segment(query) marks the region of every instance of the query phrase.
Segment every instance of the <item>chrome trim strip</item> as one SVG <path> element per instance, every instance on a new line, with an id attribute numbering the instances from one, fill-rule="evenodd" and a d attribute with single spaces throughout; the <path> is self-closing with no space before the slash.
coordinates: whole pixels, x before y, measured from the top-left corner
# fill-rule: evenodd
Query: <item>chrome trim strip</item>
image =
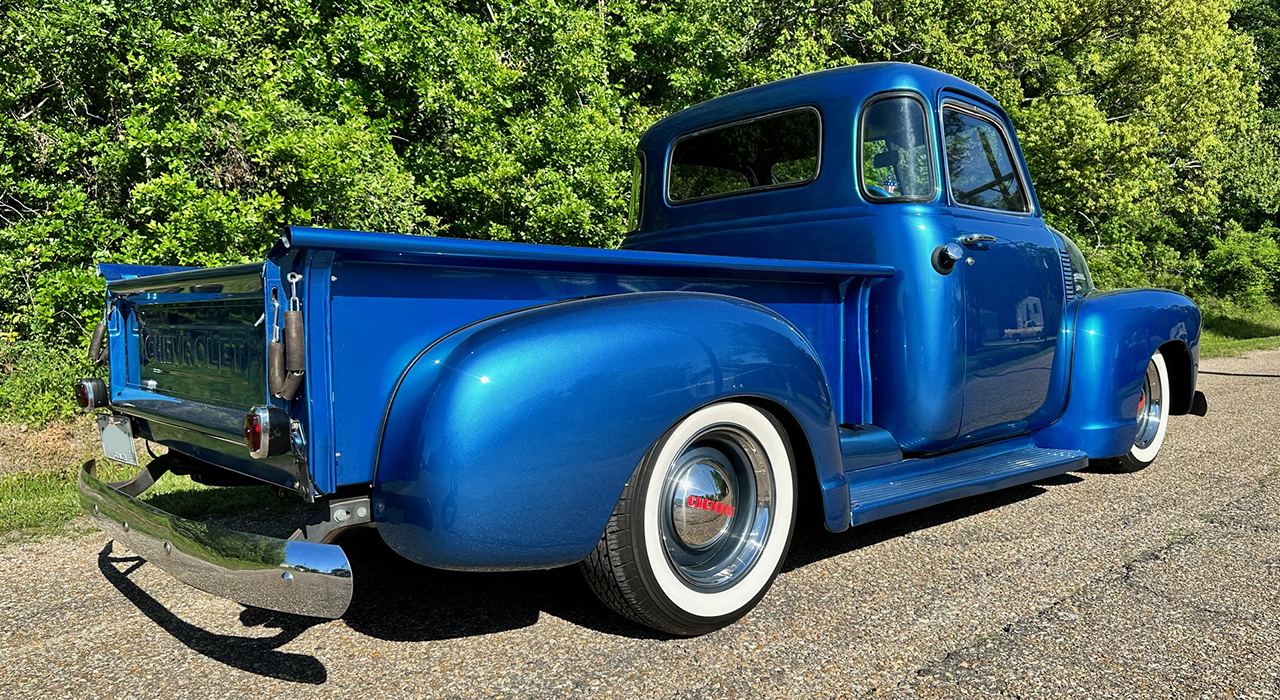
<path id="1" fill-rule="evenodd" d="M 106 283 L 110 293 L 121 295 L 160 291 L 179 293 L 194 284 L 205 284 L 224 283 L 230 281 L 242 281 L 253 276 L 257 276 L 259 285 L 256 293 L 260 293 L 262 288 L 261 280 L 264 263 L 248 263 L 233 266 L 206 268 L 190 268 L 185 270 L 111 280 Z"/>
<path id="2" fill-rule="evenodd" d="M 191 401 L 172 399 L 139 400 L 127 397 L 112 402 L 112 408 L 118 412 L 143 420 L 168 426 L 179 430 L 192 432 L 245 448 L 243 434 L 243 418 L 248 408 L 223 407 Z M 165 407 L 174 411 L 164 411 Z"/>
<path id="3" fill-rule="evenodd" d="M 124 494 L 94 476 L 95 459 L 87 461 L 81 469 L 78 486 L 82 508 L 103 531 L 170 575 L 197 589 L 247 605 L 300 615 L 327 618 L 341 618 L 350 604 L 354 587 L 349 561 L 340 546 L 282 539 L 237 531 L 174 516 Z"/>
<path id="4" fill-rule="evenodd" d="M 126 411 L 120 411 L 120 415 L 137 417 L 144 421 L 151 422 L 168 427 L 172 427 L 176 430 L 184 430 L 202 435 L 212 440 L 220 440 L 240 447 L 244 447 L 244 438 L 237 440 L 233 440 L 225 436 L 214 433 L 210 433 L 206 430 L 197 430 L 190 426 L 179 424 L 177 422 L 165 421 L 152 417 L 146 413 L 130 413 Z"/>

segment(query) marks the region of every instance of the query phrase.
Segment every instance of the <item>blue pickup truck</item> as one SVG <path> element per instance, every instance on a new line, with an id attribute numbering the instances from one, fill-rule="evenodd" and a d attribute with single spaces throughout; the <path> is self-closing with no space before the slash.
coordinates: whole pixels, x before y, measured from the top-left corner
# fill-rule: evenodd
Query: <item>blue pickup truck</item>
<path id="1" fill-rule="evenodd" d="M 832 532 L 945 501 L 1039 480 L 1107 459 L 1113 469 L 1138 470 L 1157 458 L 1170 415 L 1206 412 L 1206 399 L 1196 388 L 1201 313 L 1187 297 L 1160 289 L 1097 291 L 1079 249 L 1044 221 L 1012 124 L 993 97 L 965 81 L 922 67 L 889 63 L 838 68 L 747 89 L 686 109 L 653 125 L 638 144 L 631 208 L 632 231 L 618 251 L 301 228 L 288 229 L 261 263 L 213 269 L 105 265 L 107 311 L 89 351 L 110 373 L 75 385 L 80 406 L 97 412 L 108 456 L 136 464 L 133 436 L 168 447 L 127 482 L 104 483 L 86 463 L 79 485 L 83 506 L 101 527 L 151 562 L 197 588 L 250 605 L 305 615 L 339 617 L 350 603 L 353 572 L 337 538 L 351 527 L 373 527 L 394 552 L 425 566 L 462 570 L 542 569 L 577 564 L 604 604 L 635 621 L 678 636 L 706 633 L 740 618 L 763 597 L 784 562 L 797 518 L 819 517 Z M 167 470 L 210 484 L 269 484 L 316 504 L 318 514 L 287 540 L 234 531 L 169 515 L 136 498 Z"/>

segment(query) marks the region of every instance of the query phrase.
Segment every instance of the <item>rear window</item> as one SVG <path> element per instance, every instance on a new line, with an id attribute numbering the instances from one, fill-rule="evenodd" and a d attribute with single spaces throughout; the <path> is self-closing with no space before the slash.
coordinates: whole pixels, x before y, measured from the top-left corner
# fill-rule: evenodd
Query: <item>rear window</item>
<path id="1" fill-rule="evenodd" d="M 668 199 L 673 202 L 683 202 L 801 184 L 811 181 L 818 173 L 820 157 L 820 119 L 816 109 L 804 108 L 741 122 L 683 137 L 674 146 L 669 167 Z"/>

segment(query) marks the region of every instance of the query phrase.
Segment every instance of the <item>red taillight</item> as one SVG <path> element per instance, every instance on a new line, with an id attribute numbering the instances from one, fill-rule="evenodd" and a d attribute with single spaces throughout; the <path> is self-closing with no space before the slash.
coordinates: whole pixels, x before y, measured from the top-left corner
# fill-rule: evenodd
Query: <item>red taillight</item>
<path id="1" fill-rule="evenodd" d="M 262 443 L 262 420 L 260 415 L 256 412 L 251 412 L 245 416 L 243 431 L 245 443 L 251 453 L 257 453 L 261 451 Z"/>
<path id="2" fill-rule="evenodd" d="M 104 381 L 96 378 L 78 379 L 74 385 L 74 395 L 78 406 L 83 410 L 87 410 L 108 406 L 107 396 L 108 392 Z"/>
<path id="3" fill-rule="evenodd" d="M 267 458 L 289 453 L 291 449 L 291 425 L 289 415 L 284 409 L 272 406 L 257 406 L 246 414 L 243 425 L 243 435 L 245 443 L 254 458 Z"/>

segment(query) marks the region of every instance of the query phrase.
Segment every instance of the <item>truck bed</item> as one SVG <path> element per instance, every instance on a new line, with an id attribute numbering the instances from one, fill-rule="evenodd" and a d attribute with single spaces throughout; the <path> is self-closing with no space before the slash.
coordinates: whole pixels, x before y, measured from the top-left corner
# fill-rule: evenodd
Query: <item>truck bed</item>
<path id="1" fill-rule="evenodd" d="M 842 423 L 868 423 L 870 400 L 866 345 L 865 300 L 865 285 L 850 285 L 853 280 L 891 276 L 892 268 L 873 265 L 561 247 L 301 228 L 293 228 L 276 244 L 265 262 L 217 269 L 185 269 L 103 266 L 113 307 L 110 326 L 113 407 L 140 419 L 143 434 L 190 455 L 290 489 L 309 479 L 320 494 L 371 481 L 388 402 L 407 365 L 429 345 L 470 324 L 529 307 L 596 296 L 664 291 L 706 292 L 748 299 L 774 310 L 795 326 L 823 360 Z M 286 309 L 291 295 L 288 272 L 303 275 L 296 289 L 304 320 L 307 363 L 304 389 L 295 402 L 268 396 L 265 347 L 274 321 L 273 297 Z M 251 460 L 242 444 L 241 423 L 250 406 L 269 403 L 286 407 L 305 433 L 306 474 L 289 454 L 269 460 Z M 844 369 L 846 352 L 861 360 L 860 377 Z"/>

